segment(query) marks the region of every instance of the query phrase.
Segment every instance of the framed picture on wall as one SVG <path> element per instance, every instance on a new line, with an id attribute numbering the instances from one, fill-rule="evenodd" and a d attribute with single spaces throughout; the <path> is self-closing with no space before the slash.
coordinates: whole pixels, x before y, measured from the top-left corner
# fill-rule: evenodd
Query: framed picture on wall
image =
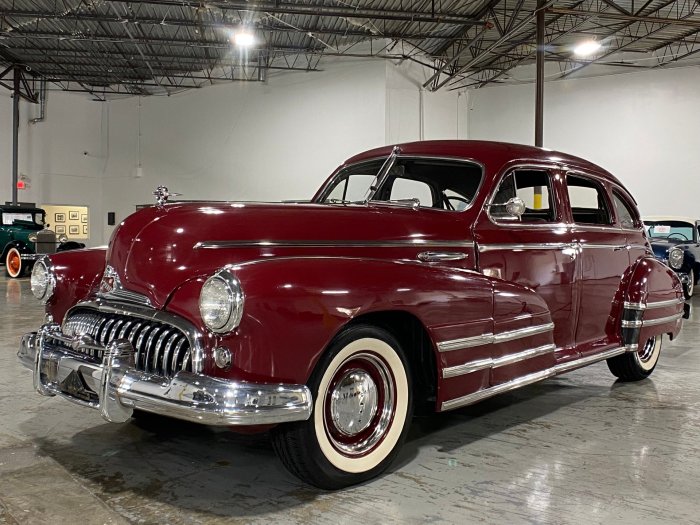
<path id="1" fill-rule="evenodd" d="M 69 220 L 74 221 L 76 221 L 80 219 L 80 215 L 78 211 L 69 211 Z"/>
<path id="2" fill-rule="evenodd" d="M 66 233 L 66 229 L 65 225 L 57 225 L 56 224 L 55 229 L 56 234 L 64 234 Z"/>
<path id="3" fill-rule="evenodd" d="M 86 214 L 82 214 L 81 217 L 81 223 L 86 224 L 87 224 L 88 220 L 88 215 Z"/>
<path id="4" fill-rule="evenodd" d="M 83 225 L 83 229 L 82 227 L 83 233 L 84 235 L 88 235 L 88 227 L 87 225 Z"/>
<path id="5" fill-rule="evenodd" d="M 56 213 L 54 214 L 55 222 L 58 223 L 64 223 L 66 222 L 66 218 L 65 213 Z"/>
<path id="6" fill-rule="evenodd" d="M 77 225 L 70 225 L 69 228 L 69 235 L 78 235 L 80 232 L 79 226 Z"/>

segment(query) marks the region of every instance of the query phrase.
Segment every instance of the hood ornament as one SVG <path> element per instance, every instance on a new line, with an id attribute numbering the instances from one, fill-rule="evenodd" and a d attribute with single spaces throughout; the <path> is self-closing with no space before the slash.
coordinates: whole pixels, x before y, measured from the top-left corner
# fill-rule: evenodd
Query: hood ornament
<path id="1" fill-rule="evenodd" d="M 156 198 L 156 206 L 163 206 L 167 203 L 169 198 L 172 197 L 180 196 L 180 193 L 170 192 L 166 186 L 160 186 L 157 187 L 153 194 Z"/>
<path id="2" fill-rule="evenodd" d="M 114 268 L 108 265 L 106 268 L 101 281 L 99 291 L 98 293 L 101 295 L 107 295 L 111 293 L 116 290 L 121 290 L 122 288 L 120 280 L 118 275 Z"/>

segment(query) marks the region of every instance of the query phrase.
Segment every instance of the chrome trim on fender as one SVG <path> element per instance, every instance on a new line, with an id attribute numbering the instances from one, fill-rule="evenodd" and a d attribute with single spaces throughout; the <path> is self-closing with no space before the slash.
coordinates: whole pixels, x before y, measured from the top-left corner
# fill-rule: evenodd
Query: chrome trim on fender
<path id="1" fill-rule="evenodd" d="M 498 343 L 510 341 L 554 330 L 554 323 L 549 321 L 549 323 L 538 325 L 528 327 L 499 333 L 494 335 L 494 343 Z"/>
<path id="2" fill-rule="evenodd" d="M 441 404 L 441 411 L 449 410 L 472 404 L 496 395 L 528 385 L 585 365 L 600 361 L 625 353 L 627 349 L 623 347 L 619 347 L 594 355 L 559 364 L 547 369 L 522 376 L 507 382 L 456 398 L 445 401 Z"/>
<path id="3" fill-rule="evenodd" d="M 511 354 L 494 359 L 490 358 L 480 359 L 470 361 L 460 365 L 444 368 L 442 374 L 443 378 L 450 378 L 468 374 L 486 369 L 492 369 L 510 365 L 549 353 L 555 352 L 555 344 L 548 344 L 533 348 L 527 349 L 517 353 Z"/>
<path id="4" fill-rule="evenodd" d="M 93 301 L 87 301 L 78 303 L 71 308 L 64 317 L 64 323 L 76 309 L 92 309 L 103 312 L 112 314 L 138 317 L 143 319 L 156 321 L 173 326 L 183 332 L 189 341 L 192 352 L 192 368 L 195 373 L 201 373 L 203 369 L 204 350 L 203 339 L 203 335 L 191 324 L 183 318 L 163 311 L 135 305 L 119 303 L 117 304 L 108 302 L 101 299 L 97 299 Z"/>
<path id="5" fill-rule="evenodd" d="M 240 241 L 201 241 L 194 244 L 194 249 L 216 249 L 262 247 L 291 247 L 314 248 L 332 247 L 337 248 L 356 248 L 360 247 L 373 248 L 427 247 L 447 247 L 474 248 L 474 242 L 470 241 L 441 240 L 433 241 L 421 239 L 411 239 L 409 240 L 380 241 L 360 240 L 264 240 Z"/>
<path id="6" fill-rule="evenodd" d="M 189 421 L 210 425 L 260 425 L 305 420 L 310 417 L 312 409 L 312 394 L 306 385 L 253 383 L 228 380 L 182 371 L 167 379 L 136 370 L 134 366 L 135 351 L 127 340 L 117 340 L 106 346 L 102 362 L 87 361 L 78 354 L 45 343 L 60 329 L 57 324 L 43 326 L 38 333 L 26 334 L 21 340 L 18 356 L 21 363 L 34 371 L 34 387 L 37 392 L 46 396 L 60 396 L 82 406 L 98 410 L 107 421 L 120 422 L 128 420 L 134 408 Z"/>
<path id="7" fill-rule="evenodd" d="M 682 298 L 678 298 L 674 299 L 647 303 L 643 303 L 639 302 L 635 303 L 631 302 L 624 302 L 622 306 L 626 309 L 639 310 L 653 309 L 660 308 L 682 304 L 686 301 Z"/>
<path id="8" fill-rule="evenodd" d="M 476 346 L 505 342 L 553 330 L 555 324 L 551 322 L 545 324 L 532 326 L 514 330 L 503 332 L 496 334 L 489 333 L 477 336 L 444 341 L 437 343 L 438 352 L 446 352 L 459 350 Z"/>
<path id="9" fill-rule="evenodd" d="M 624 328 L 638 328 L 643 327 L 654 326 L 662 324 L 679 320 L 683 316 L 683 312 L 679 312 L 679 313 L 669 316 L 661 318 L 646 320 L 634 320 L 636 321 L 622 320 L 620 325 Z"/>
<path id="10" fill-rule="evenodd" d="M 458 339 L 445 341 L 437 343 L 438 352 L 445 352 L 454 351 L 487 344 L 493 343 L 494 336 L 490 333 L 482 335 Z"/>

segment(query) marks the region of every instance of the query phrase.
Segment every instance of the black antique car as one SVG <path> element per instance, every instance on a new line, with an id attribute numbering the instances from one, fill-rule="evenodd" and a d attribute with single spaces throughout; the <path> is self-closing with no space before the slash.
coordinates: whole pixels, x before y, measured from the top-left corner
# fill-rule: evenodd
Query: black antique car
<path id="1" fill-rule="evenodd" d="M 15 278 L 20 277 L 33 266 L 35 260 L 43 255 L 72 249 L 85 248 L 84 244 L 68 240 L 67 235 L 58 235 L 44 223 L 45 213 L 42 209 L 30 206 L 16 205 L 0 205 L 0 248 L 2 252 L 0 261 L 5 264 L 6 274 L 10 277 Z"/>
<path id="2" fill-rule="evenodd" d="M 700 277 L 700 220 L 686 217 L 662 216 L 652 216 L 643 220 L 656 258 L 670 266 L 679 276 L 682 282 L 686 298 L 692 297 L 695 285 Z"/>

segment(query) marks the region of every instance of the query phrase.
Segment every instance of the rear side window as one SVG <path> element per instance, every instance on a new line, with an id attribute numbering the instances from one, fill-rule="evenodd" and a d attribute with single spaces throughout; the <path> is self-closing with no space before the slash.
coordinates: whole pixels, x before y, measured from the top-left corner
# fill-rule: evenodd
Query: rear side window
<path id="1" fill-rule="evenodd" d="M 613 224 L 612 217 L 607 201 L 604 188 L 597 182 L 588 178 L 576 175 L 569 174 L 567 177 L 567 189 L 574 222 L 581 224 L 604 225 L 609 225 Z"/>
<path id="2" fill-rule="evenodd" d="M 613 190 L 613 200 L 618 221 L 621 227 L 627 229 L 635 229 L 640 225 L 633 207 L 630 204 L 617 190 Z"/>
<path id="3" fill-rule="evenodd" d="M 526 207 L 525 213 L 520 217 L 520 222 L 526 223 L 549 222 L 554 222 L 556 217 L 552 196 L 549 172 L 540 170 L 517 170 L 507 175 L 501 182 L 489 210 L 491 217 L 496 220 L 512 221 L 516 220 L 506 212 L 506 204 L 511 198 L 518 197 L 522 199 Z"/>

